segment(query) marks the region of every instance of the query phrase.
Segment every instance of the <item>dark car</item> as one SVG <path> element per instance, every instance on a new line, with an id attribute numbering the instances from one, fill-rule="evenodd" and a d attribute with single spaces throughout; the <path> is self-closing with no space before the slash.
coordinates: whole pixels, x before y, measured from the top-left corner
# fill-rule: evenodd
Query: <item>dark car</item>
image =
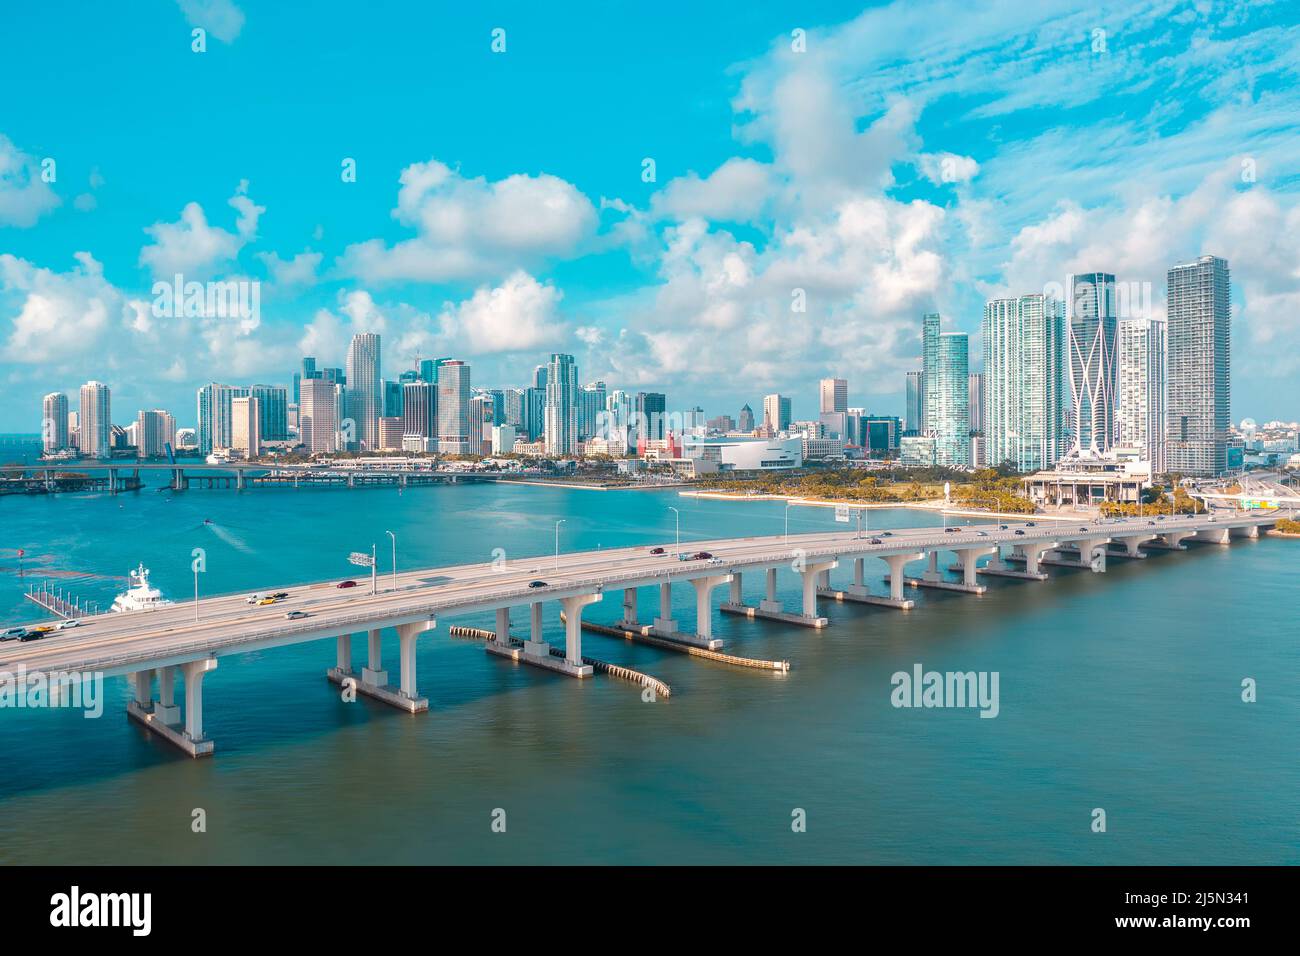
<path id="1" fill-rule="evenodd" d="M 1082 526 L 1078 529 L 1082 532 L 1086 532 L 1090 529 L 1084 526 Z"/>
<path id="2" fill-rule="evenodd" d="M 650 550 L 650 555 L 661 555 L 665 554 L 665 548 L 661 547 L 655 547 Z"/>
<path id="3" fill-rule="evenodd" d="M 28 642 L 38 640 L 46 636 L 46 632 L 36 630 L 32 630 L 25 633 L 17 638 L 20 642 Z"/>
<path id="4" fill-rule="evenodd" d="M 946 528 L 944 529 L 946 533 L 954 533 L 958 531 L 960 529 L 954 528 Z"/>
<path id="5" fill-rule="evenodd" d="M 1000 530 L 1008 530 L 1009 526 L 1006 524 L 1002 524 L 998 526 Z"/>
<path id="6" fill-rule="evenodd" d="M 335 586 L 338 588 L 351 588 L 357 586 L 357 582 L 353 580 L 346 580 L 340 582 Z"/>
<path id="7" fill-rule="evenodd" d="M 893 536 L 893 532 L 889 531 L 885 531 L 883 532 L 882 533 L 882 537 L 888 537 Z"/>
<path id="8" fill-rule="evenodd" d="M 1015 535 L 1019 535 L 1022 536 L 1025 534 L 1024 530 L 1020 529 L 1016 529 L 1014 532 Z"/>
<path id="9" fill-rule="evenodd" d="M 288 592 L 280 591 L 281 592 L 276 592 L 270 595 L 271 598 L 279 600 L 284 599 L 288 597 Z"/>
<path id="10" fill-rule="evenodd" d="M 1035 526 L 1035 522 L 1029 521 L 1031 522 L 1026 522 L 1026 526 L 1029 527 L 1033 527 Z"/>
<path id="11" fill-rule="evenodd" d="M 882 544 L 884 543 L 882 539 L 877 537 L 872 537 L 869 542 L 871 544 Z"/>
<path id="12" fill-rule="evenodd" d="M 700 551 L 695 553 L 692 557 L 697 560 L 705 560 L 710 559 L 714 556 L 710 552 L 704 551 Z"/>
<path id="13" fill-rule="evenodd" d="M 546 581 L 539 580 L 534 580 L 529 583 L 528 588 L 539 588 L 548 586 Z"/>
<path id="14" fill-rule="evenodd" d="M 1146 523 L 1150 526 L 1155 526 L 1155 522 L 1153 521 L 1149 521 Z"/>

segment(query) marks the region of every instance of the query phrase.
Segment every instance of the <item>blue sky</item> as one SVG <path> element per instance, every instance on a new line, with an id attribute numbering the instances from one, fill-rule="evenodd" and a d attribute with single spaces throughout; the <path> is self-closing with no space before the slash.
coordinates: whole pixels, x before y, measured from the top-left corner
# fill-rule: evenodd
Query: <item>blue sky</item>
<path id="1" fill-rule="evenodd" d="M 904 371 L 918 362 L 920 314 L 939 309 L 948 327 L 976 333 L 986 298 L 1041 290 L 1073 271 L 1104 270 L 1152 286 L 1154 314 L 1163 314 L 1165 269 L 1206 252 L 1229 258 L 1234 277 L 1233 418 L 1300 418 L 1300 15 L 1295 4 L 1213 2 L 792 4 L 539 4 L 314 3 L 309 7 L 258 0 L 159 0 L 107 5 L 50 0 L 9 11 L 0 53 L 0 431 L 37 431 L 41 394 L 96 378 L 113 385 L 115 421 L 161 405 L 192 425 L 195 387 L 207 381 L 287 383 L 300 354 L 341 366 L 352 331 L 381 331 L 385 374 L 394 376 L 417 356 L 454 355 L 473 362 L 475 385 L 522 384 L 550 350 L 576 353 L 582 379 L 667 392 L 670 407 L 732 413 L 771 390 L 792 394 L 796 416 L 814 412 L 818 377 L 848 377 L 851 404 L 901 413 Z M 187 279 L 259 281 L 259 319 L 159 317 L 151 311 L 153 281 L 181 272 Z M 206 52 L 192 51 L 193 28 L 206 29 Z M 343 182 L 342 162 L 356 160 L 356 182 Z M 505 53 L 491 51 L 495 28 L 505 30 Z"/>

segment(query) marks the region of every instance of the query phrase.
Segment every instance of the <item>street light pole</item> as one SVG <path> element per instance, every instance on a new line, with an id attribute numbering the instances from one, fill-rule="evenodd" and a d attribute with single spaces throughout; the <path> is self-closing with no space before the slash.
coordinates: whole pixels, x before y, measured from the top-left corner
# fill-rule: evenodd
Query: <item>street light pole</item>
<path id="1" fill-rule="evenodd" d="M 792 503 L 787 501 L 784 512 L 785 529 L 784 532 L 784 543 L 788 545 L 788 514 Z"/>
<path id="2" fill-rule="evenodd" d="M 195 598 L 194 602 L 195 622 L 198 623 L 199 619 L 199 614 L 198 575 L 198 569 L 196 565 L 193 570 L 194 574 L 194 588 Z"/>
<path id="3" fill-rule="evenodd" d="M 396 535 L 391 531 L 384 532 L 389 535 L 392 540 L 392 575 L 393 587 L 395 590 L 397 586 L 396 577 Z"/>
<path id="4" fill-rule="evenodd" d="M 674 511 L 676 519 L 676 547 L 680 552 L 680 511 L 675 507 L 669 505 L 669 510 Z"/>
<path id="5" fill-rule="evenodd" d="M 558 571 L 559 539 L 559 527 L 568 519 L 559 519 L 555 525 L 555 560 L 554 569 L 557 573 Z"/>

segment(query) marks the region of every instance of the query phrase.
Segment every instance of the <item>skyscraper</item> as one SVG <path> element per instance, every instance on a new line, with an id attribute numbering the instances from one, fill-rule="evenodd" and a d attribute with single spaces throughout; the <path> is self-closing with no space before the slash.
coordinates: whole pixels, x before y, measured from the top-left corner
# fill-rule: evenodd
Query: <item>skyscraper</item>
<path id="1" fill-rule="evenodd" d="M 665 439 L 667 433 L 666 410 L 666 397 L 663 393 L 639 392 L 635 400 L 635 439 L 639 446 L 640 442 L 648 440 L 652 441 Z"/>
<path id="2" fill-rule="evenodd" d="M 586 441 L 596 436 L 597 420 L 600 413 L 605 410 L 607 395 L 607 387 L 605 382 L 597 381 L 583 386 L 579 395 L 579 417 L 578 436 L 580 441 Z"/>
<path id="3" fill-rule="evenodd" d="M 338 434 L 339 430 L 337 385 L 320 378 L 302 380 L 299 407 L 299 426 L 300 440 L 309 454 L 330 453 L 338 450 Z"/>
<path id="4" fill-rule="evenodd" d="M 231 401 L 237 397 L 247 397 L 250 391 L 247 387 L 212 383 L 197 389 L 197 415 L 199 452 L 207 456 L 217 449 L 229 449 L 231 445 Z M 320 381 L 320 379 L 311 379 L 300 382 L 300 395 L 306 381 Z"/>
<path id="5" fill-rule="evenodd" d="M 1063 307 L 1059 300 L 1039 293 L 1016 298 L 994 299 L 986 304 L 982 332 L 985 354 L 983 380 L 983 426 L 985 454 L 990 467 L 1009 461 L 1020 471 L 1035 471 L 1055 464 L 1065 450 L 1068 379 L 1067 336 Z"/>
<path id="6" fill-rule="evenodd" d="M 1167 337 L 1168 408 L 1167 461 L 1169 472 L 1190 476 L 1217 476 L 1226 472 L 1230 424 L 1230 272 L 1227 260 L 1212 256 L 1202 256 L 1195 261 L 1178 265 L 1168 270 Z"/>
<path id="7" fill-rule="evenodd" d="M 79 433 L 80 451 L 83 456 L 105 459 L 111 457 L 112 439 L 111 410 L 111 395 L 108 385 L 95 381 L 89 381 L 80 388 L 80 428 Z"/>
<path id="8" fill-rule="evenodd" d="M 45 395 L 42 404 L 42 437 L 43 451 L 47 454 L 69 448 L 68 407 L 67 396 L 61 392 L 54 392 Z"/>
<path id="9" fill-rule="evenodd" d="M 745 403 L 740 410 L 737 421 L 738 430 L 742 432 L 754 432 L 755 422 L 753 411 L 749 405 Z"/>
<path id="10" fill-rule="evenodd" d="M 253 385 L 248 390 L 248 396 L 256 398 L 259 412 L 259 438 L 261 442 L 279 442 L 288 440 L 287 390 L 282 386 L 262 385 Z"/>
<path id="11" fill-rule="evenodd" d="M 232 424 L 231 451 L 242 452 L 247 459 L 255 458 L 261 454 L 261 416 L 258 399 L 251 396 L 232 398 L 231 419 Z"/>
<path id="12" fill-rule="evenodd" d="M 971 373 L 969 377 L 969 392 L 970 422 L 972 434 L 982 434 L 984 429 L 984 416 L 983 412 L 984 404 L 984 373 Z"/>
<path id="13" fill-rule="evenodd" d="M 381 386 L 381 346 L 380 335 L 375 332 L 356 333 L 351 340 L 346 364 L 347 386 L 347 416 L 353 420 L 354 433 L 357 443 L 366 450 L 376 450 L 378 446 L 378 420 L 383 410 Z"/>
<path id="14" fill-rule="evenodd" d="M 775 393 L 765 396 L 763 405 L 764 411 L 764 425 L 769 426 L 777 432 L 785 431 L 789 428 L 791 420 L 791 398 Z"/>
<path id="15" fill-rule="evenodd" d="M 578 376 L 576 362 L 571 354 L 553 353 L 546 368 L 545 437 L 545 448 L 548 455 L 572 455 L 577 453 L 579 431 L 578 424 Z"/>
<path id="16" fill-rule="evenodd" d="M 925 431 L 935 439 L 935 462 L 940 465 L 956 467 L 970 465 L 969 378 L 968 338 L 965 333 L 941 332 L 938 314 L 927 314 L 923 320 L 923 347 L 925 386 L 924 405 Z"/>
<path id="17" fill-rule="evenodd" d="M 424 381 L 408 382 L 403 385 L 403 446 L 414 445 L 417 450 L 429 450 L 430 440 L 434 438 L 435 408 L 435 397 L 436 386 Z"/>
<path id="18" fill-rule="evenodd" d="M 472 433 L 470 418 L 471 384 L 471 370 L 469 365 L 460 360 L 447 360 L 438 365 L 438 375 L 436 405 L 437 419 L 438 451 L 448 454 L 467 454 L 477 450 L 481 435 Z M 471 435 L 475 444 L 471 450 Z"/>
<path id="19" fill-rule="evenodd" d="M 1122 319 L 1118 325 L 1118 345 L 1119 361 L 1117 403 L 1117 443 L 1124 446 L 1141 448 L 1144 459 L 1151 463 L 1152 474 L 1163 474 L 1167 470 L 1166 447 L 1166 324 L 1164 320 L 1146 318 Z"/>
<path id="20" fill-rule="evenodd" d="M 1115 278 L 1112 274 L 1095 272 L 1068 276 L 1067 320 L 1069 336 L 1069 371 L 1071 387 L 1071 425 L 1074 452 L 1104 453 L 1113 444 L 1115 403 L 1118 367 L 1116 347 L 1117 333 Z"/>
<path id="21" fill-rule="evenodd" d="M 838 378 L 825 378 L 820 381 L 820 413 L 838 413 L 847 411 L 847 399 L 848 383 L 846 379 Z"/>
<path id="22" fill-rule="evenodd" d="M 918 435 L 923 429 L 924 425 L 923 413 L 924 401 L 924 382 L 923 371 L 918 370 L 906 372 L 906 400 L 904 422 L 904 431 Z"/>
<path id="23" fill-rule="evenodd" d="M 160 457 L 166 454 L 166 446 L 175 444 L 175 418 L 162 408 L 153 410 L 140 410 L 137 415 L 136 428 L 136 436 L 137 453 L 140 458 L 151 458 Z"/>

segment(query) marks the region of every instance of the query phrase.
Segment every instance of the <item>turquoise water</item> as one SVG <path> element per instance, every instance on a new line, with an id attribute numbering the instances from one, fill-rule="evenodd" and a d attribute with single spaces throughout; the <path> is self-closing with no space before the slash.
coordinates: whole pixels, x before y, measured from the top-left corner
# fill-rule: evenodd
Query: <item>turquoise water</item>
<path id="1" fill-rule="evenodd" d="M 821 631 L 715 615 L 715 631 L 735 654 L 793 661 L 789 675 L 741 670 L 588 634 L 585 653 L 648 671 L 671 684 L 673 697 L 648 704 L 634 685 L 601 677 L 581 682 L 488 656 L 477 643 L 448 638 L 446 623 L 493 625 L 489 617 L 446 619 L 420 643 L 419 682 L 432 710 L 414 717 L 365 700 L 345 705 L 323 675 L 336 655 L 331 641 L 223 659 L 205 681 L 205 728 L 218 747 L 214 759 L 188 760 L 127 721 L 125 678 L 110 679 L 104 718 L 85 721 L 78 712 L 0 710 L 0 861 L 27 863 L 580 863 L 1300 863 L 1300 662 L 1294 606 L 1300 541 L 1267 539 L 1112 564 L 1105 575 L 1054 568 L 1049 584 L 994 579 L 983 597 L 923 591 L 913 612 L 821 602 L 831 626 Z M 564 550 L 671 541 L 678 506 L 684 539 L 782 532 L 782 504 L 696 500 L 661 491 L 602 492 L 488 484 L 418 489 L 205 491 L 0 498 L 0 618 L 33 619 L 23 583 L 55 574 L 84 599 L 111 600 L 128 568 L 143 560 L 164 592 L 180 600 L 191 594 L 190 549 L 207 549 L 206 593 L 349 575 L 346 553 L 378 544 L 383 569 L 393 529 L 402 567 L 488 560 L 497 546 L 512 556 L 551 553 L 558 519 Z M 892 708 L 890 675 L 920 662 L 927 670 L 999 672 L 1000 716 L 981 720 L 975 710 Z M 871 513 L 872 527 L 938 524 L 938 515 L 903 510 Z M 828 509 L 791 508 L 791 532 L 836 528 Z M 591 620 L 614 621 L 621 611 L 616 594 L 586 611 Z M 675 615 L 686 627 L 695 619 L 691 594 L 679 587 Z M 781 596 L 794 608 L 798 580 L 783 570 Z M 1240 701 L 1242 678 L 1258 681 L 1258 703 Z M 1094 807 L 1106 809 L 1107 833 L 1090 832 Z M 207 833 L 190 832 L 193 809 L 206 810 Z M 548 607 L 549 638 L 561 640 L 557 610 Z M 807 832 L 791 832 L 794 809 L 806 811 Z M 490 828 L 496 808 L 506 811 L 506 833 Z M 640 594 L 643 618 L 655 608 L 655 592 Z M 760 581 L 748 580 L 746 598 L 757 600 Z M 27 549 L 21 580 L 14 551 Z"/>

